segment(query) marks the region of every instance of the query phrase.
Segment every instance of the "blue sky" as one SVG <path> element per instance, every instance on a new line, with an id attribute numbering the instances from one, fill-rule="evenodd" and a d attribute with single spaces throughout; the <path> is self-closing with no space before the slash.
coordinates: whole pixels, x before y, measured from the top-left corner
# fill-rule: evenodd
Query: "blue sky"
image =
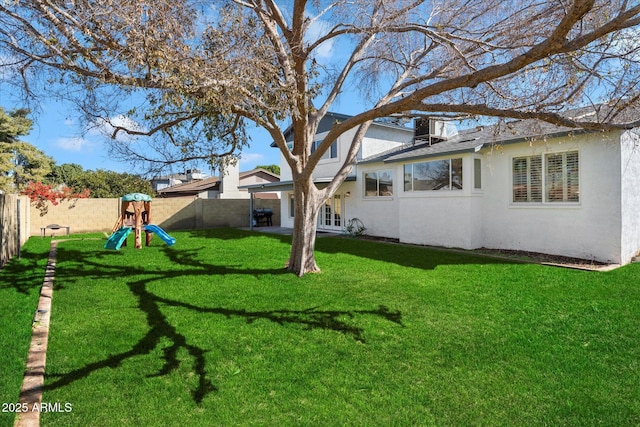
<path id="1" fill-rule="evenodd" d="M 46 154 L 55 159 L 57 165 L 68 163 L 78 163 L 86 170 L 106 169 L 120 172 L 141 173 L 145 171 L 127 164 L 110 159 L 107 152 L 104 136 L 98 134 L 94 132 L 85 132 L 81 125 L 78 114 L 68 105 L 43 98 L 40 105 L 41 111 L 33 115 L 33 127 L 31 133 L 20 139 L 37 147 Z M 271 139 L 266 131 L 254 127 L 250 132 L 252 139 L 250 146 L 243 151 L 240 163 L 240 171 L 250 170 L 259 165 L 279 164 L 279 149 L 270 147 Z M 21 102 L 13 95 L 8 87 L 0 84 L 0 107 L 9 110 L 23 106 Z M 205 173 L 210 173 L 205 167 L 201 167 Z"/>
<path id="2" fill-rule="evenodd" d="M 87 170 L 101 169 L 132 173 L 145 173 L 143 169 L 110 159 L 107 151 L 105 137 L 94 132 L 85 132 L 81 125 L 80 116 L 68 105 L 43 98 L 40 105 L 41 111 L 36 113 L 32 116 L 33 126 L 31 133 L 20 139 L 35 146 L 54 159 L 57 165 L 68 163 L 77 163 Z M 278 149 L 270 146 L 272 139 L 266 131 L 251 124 L 250 134 L 251 138 L 250 146 L 243 150 L 240 161 L 240 171 L 250 170 L 259 165 L 280 164 L 280 153 Z M 356 114 L 364 108 L 356 93 L 351 92 L 335 103 L 332 111 L 347 114 Z M 21 107 L 21 102 L 12 95 L 6 85 L 0 84 L 0 107 L 9 110 Z M 200 165 L 203 172 L 210 173 L 206 166 Z"/>
<path id="3" fill-rule="evenodd" d="M 110 158 L 107 151 L 106 139 L 103 135 L 83 129 L 79 115 L 70 105 L 44 98 L 39 100 L 39 110 L 32 115 L 33 125 L 31 133 L 20 139 L 33 145 L 55 160 L 56 164 L 75 163 L 80 165 L 86 170 L 102 169 L 139 174 L 145 173 L 143 169 Z M 250 170 L 259 165 L 279 164 L 280 160 L 279 149 L 270 146 L 272 139 L 266 131 L 251 124 L 249 134 L 251 138 L 250 145 L 243 150 L 240 161 L 240 171 Z M 0 82 L 0 106 L 7 111 L 25 106 L 11 91 L 10 87 Z M 363 108 L 358 100 L 357 94 L 351 93 L 343 98 L 350 100 L 346 105 L 338 101 L 332 111 L 353 115 Z M 212 173 L 205 164 L 188 167 L 199 167 L 206 173 Z M 180 171 L 174 168 L 174 172 Z"/>
<path id="4" fill-rule="evenodd" d="M 144 173 L 142 168 L 113 160 L 108 155 L 105 137 L 94 132 L 88 132 L 82 128 L 80 117 L 69 105 L 49 99 L 41 98 L 39 111 L 33 115 L 33 128 L 31 133 L 21 139 L 35 146 L 54 159 L 58 165 L 69 163 L 78 163 L 86 170 L 105 169 L 119 172 Z M 272 140 L 268 133 L 262 129 L 254 127 L 250 130 L 251 144 L 243 150 L 240 161 L 240 171 L 252 170 L 257 165 L 279 164 L 280 158 L 279 149 L 270 147 Z M 331 110 L 345 114 L 354 114 L 359 112 L 365 107 L 361 97 L 354 91 L 347 88 Z M 0 106 L 7 110 L 24 106 L 20 100 L 12 91 L 11 87 L 3 83 L 0 75 Z M 322 62 L 331 62 L 343 54 L 342 49 L 337 49 L 331 41 L 320 45 L 316 51 L 316 59 Z M 313 24 L 308 35 L 309 40 L 317 38 L 326 28 L 327 24 L 321 18 Z M 206 173 L 210 173 L 205 164 L 186 166 L 191 168 L 198 167 Z M 180 171 L 174 168 L 174 172 Z"/>

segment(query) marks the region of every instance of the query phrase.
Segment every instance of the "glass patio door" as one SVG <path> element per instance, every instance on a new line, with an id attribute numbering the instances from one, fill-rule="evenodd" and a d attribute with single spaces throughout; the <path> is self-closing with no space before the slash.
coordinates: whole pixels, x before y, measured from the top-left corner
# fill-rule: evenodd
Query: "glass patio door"
<path id="1" fill-rule="evenodd" d="M 340 194 L 336 194 L 331 198 L 327 200 L 321 209 L 319 216 L 319 223 L 318 228 L 321 229 L 335 231 L 341 231 L 344 225 L 343 223 L 344 209 L 342 203 L 342 197 Z"/>

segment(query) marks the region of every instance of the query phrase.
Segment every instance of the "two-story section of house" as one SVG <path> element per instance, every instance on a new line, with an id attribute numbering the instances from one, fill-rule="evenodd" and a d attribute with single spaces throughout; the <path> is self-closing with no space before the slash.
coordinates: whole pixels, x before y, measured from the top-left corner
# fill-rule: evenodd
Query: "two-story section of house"
<path id="1" fill-rule="evenodd" d="M 431 120 L 412 127 L 392 122 L 374 122 L 363 142 L 357 165 L 350 176 L 323 208 L 319 216 L 318 230 L 342 230 L 349 219 L 358 218 L 366 228 L 366 234 L 397 239 L 401 242 L 468 249 L 484 248 L 531 251 L 625 265 L 640 254 L 640 133 L 638 129 L 601 132 L 566 128 L 531 120 L 523 120 L 456 131 L 448 124 Z M 351 133 L 339 138 L 318 167 L 314 176 L 319 186 L 329 181 L 337 169 L 350 143 Z M 282 187 L 282 227 L 292 227 L 294 214 L 291 188 Z M 318 133 L 318 140 L 336 121 L 347 117 L 335 114 L 328 117 Z M 291 175 L 286 163 L 281 161 L 282 180 L 291 184 Z M 598 114 L 598 112 L 575 111 L 566 114 Z"/>
<path id="2" fill-rule="evenodd" d="M 413 141 L 414 131 L 412 127 L 407 127 L 405 123 L 398 120 L 387 120 L 373 123 L 366 134 L 357 156 L 358 161 L 406 146 Z M 329 231 L 343 231 L 345 224 L 345 218 L 354 216 L 348 213 L 354 199 L 351 198 L 350 188 L 347 183 L 357 180 L 357 173 L 358 167 L 356 165 L 342 187 L 331 199 L 326 202 L 321 211 L 319 217 L 318 229 Z M 314 171 L 314 182 L 321 188 L 327 185 L 335 175 L 344 161 L 356 130 L 352 129 L 338 138 L 326 152 Z M 281 154 L 281 182 L 273 185 L 248 187 L 250 191 L 254 192 L 278 190 L 282 192 L 281 199 L 281 227 L 293 227 L 294 209 L 292 175 L 291 170 Z M 346 119 L 350 116 L 334 113 L 328 113 L 320 122 L 316 136 L 315 141 L 318 145 L 335 123 Z M 292 145 L 292 135 L 289 129 L 284 132 L 288 142 Z"/>

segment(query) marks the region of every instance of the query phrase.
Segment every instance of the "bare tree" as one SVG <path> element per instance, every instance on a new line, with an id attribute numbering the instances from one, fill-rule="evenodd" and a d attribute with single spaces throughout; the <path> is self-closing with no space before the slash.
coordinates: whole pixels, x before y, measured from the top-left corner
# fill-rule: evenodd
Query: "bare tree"
<path id="1" fill-rule="evenodd" d="M 11 0 L 0 3 L 0 41 L 5 67 L 11 66 L 27 83 L 46 72 L 65 86 L 80 87 L 79 105 L 93 118 L 111 119 L 120 106 L 118 99 L 144 99 L 119 117 L 133 120 L 111 123 L 112 135 L 147 135 L 149 143 L 114 142 L 114 151 L 125 157 L 137 156 L 153 163 L 193 158 L 216 159 L 222 154 L 234 153 L 246 144 L 245 123 L 252 122 L 268 131 L 292 170 L 296 216 L 288 268 L 299 275 L 319 270 L 314 257 L 316 222 L 320 207 L 337 189 L 353 167 L 361 141 L 373 119 L 418 112 L 434 115 L 460 114 L 509 118 L 534 118 L 560 125 L 593 129 L 629 128 L 638 125 L 626 114 L 638 106 L 640 4 L 623 0 L 555 0 L 535 2 L 492 0 L 423 1 L 419 0 L 298 0 L 282 3 L 274 0 L 168 1 Z M 314 152 L 312 146 L 318 125 L 342 92 L 351 87 L 361 87 L 369 103 L 362 112 L 334 126 Z M 346 158 L 330 185 L 319 190 L 311 176 L 320 159 L 340 135 L 357 127 Z M 608 101 L 606 113 L 575 119 L 560 114 L 565 108 Z M 282 129 L 283 120 L 289 120 L 294 146 L 288 149 Z M 329 59 L 324 54 L 331 46 L 335 54 Z"/>

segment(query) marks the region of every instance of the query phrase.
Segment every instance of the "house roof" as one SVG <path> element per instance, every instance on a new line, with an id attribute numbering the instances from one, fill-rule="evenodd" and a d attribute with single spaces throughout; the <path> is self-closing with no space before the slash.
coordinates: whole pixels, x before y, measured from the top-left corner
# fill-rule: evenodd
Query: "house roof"
<path id="1" fill-rule="evenodd" d="M 242 185 L 237 188 L 241 189 L 246 189 L 251 193 L 255 193 L 277 191 L 289 191 L 293 189 L 293 180 L 283 181 L 267 183 L 258 184 Z M 315 178 L 314 183 L 320 188 L 326 187 L 334 177 L 325 177 L 323 178 Z M 345 182 L 356 181 L 356 177 L 353 175 L 346 176 Z"/>
<path id="2" fill-rule="evenodd" d="M 194 195 L 204 191 L 214 191 L 219 189 L 220 183 L 220 177 L 211 177 L 201 180 L 197 180 L 168 187 L 161 189 L 156 192 L 160 195 L 168 195 L 172 196 L 181 195 Z M 256 175 L 270 181 L 279 181 L 279 176 L 262 168 L 256 168 L 252 170 L 239 173 L 239 179 L 241 180 Z"/>
<path id="3" fill-rule="evenodd" d="M 320 120 L 316 134 L 327 132 L 338 122 L 344 121 L 354 116 L 333 112 L 329 112 Z M 384 119 L 376 119 L 373 123 L 375 126 L 392 127 L 400 130 L 411 131 L 413 130 L 401 124 L 397 124 L 390 120 Z M 293 137 L 292 130 L 293 130 L 290 124 L 283 132 L 286 141 L 291 142 Z M 276 147 L 275 142 L 271 142 L 271 147 Z"/>
<path id="4" fill-rule="evenodd" d="M 380 162 L 389 163 L 412 160 L 420 158 L 426 158 L 473 152 L 477 152 L 483 148 L 498 145 L 502 145 L 534 140 L 544 138 L 590 133 L 598 131 L 554 125 L 540 120 L 526 119 L 528 120 L 516 120 L 489 126 L 481 126 L 464 130 L 459 130 L 457 135 L 449 139 L 431 144 L 427 141 L 423 141 L 406 144 L 400 147 L 363 159 L 359 163 L 369 163 Z M 577 118 L 592 116 L 588 119 L 597 119 L 596 113 L 593 108 L 576 109 L 566 112 L 568 116 Z"/>
<path id="5" fill-rule="evenodd" d="M 248 171 L 238 173 L 240 179 L 255 175 L 261 176 L 263 178 L 267 179 L 271 181 L 280 181 L 280 176 L 267 170 L 263 168 L 255 168 L 255 169 Z"/>
<path id="6" fill-rule="evenodd" d="M 415 159 L 451 155 L 478 151 L 486 147 L 536 140 L 541 138 L 558 137 L 596 132 L 598 131 L 554 125 L 540 120 L 528 119 L 524 120 L 516 120 L 489 126 L 478 126 L 474 128 L 463 130 L 459 130 L 457 135 L 449 139 L 435 143 L 430 143 L 426 141 L 416 141 L 358 161 L 359 164 L 379 162 L 391 163 Z M 613 118 L 612 123 L 628 123 L 637 120 L 640 115 L 640 110 L 632 108 L 625 109 L 621 114 L 615 105 L 599 104 L 598 105 L 572 109 L 565 112 L 566 116 L 574 119 L 605 122 Z M 327 131 L 335 124 L 336 120 L 343 121 L 352 116 L 329 112 L 321 121 L 317 133 L 321 133 Z M 389 127 L 404 131 L 413 131 L 405 126 L 384 120 L 375 120 L 374 125 Z M 284 132 L 288 140 L 291 136 L 291 125 Z M 274 147 L 275 143 L 270 144 Z"/>
<path id="7" fill-rule="evenodd" d="M 162 189 L 157 191 L 160 194 L 169 194 L 173 195 L 178 194 L 187 194 L 189 195 L 198 193 L 204 191 L 215 189 L 219 187 L 220 180 L 219 177 L 211 177 L 201 180 L 197 180 L 168 187 Z"/>

